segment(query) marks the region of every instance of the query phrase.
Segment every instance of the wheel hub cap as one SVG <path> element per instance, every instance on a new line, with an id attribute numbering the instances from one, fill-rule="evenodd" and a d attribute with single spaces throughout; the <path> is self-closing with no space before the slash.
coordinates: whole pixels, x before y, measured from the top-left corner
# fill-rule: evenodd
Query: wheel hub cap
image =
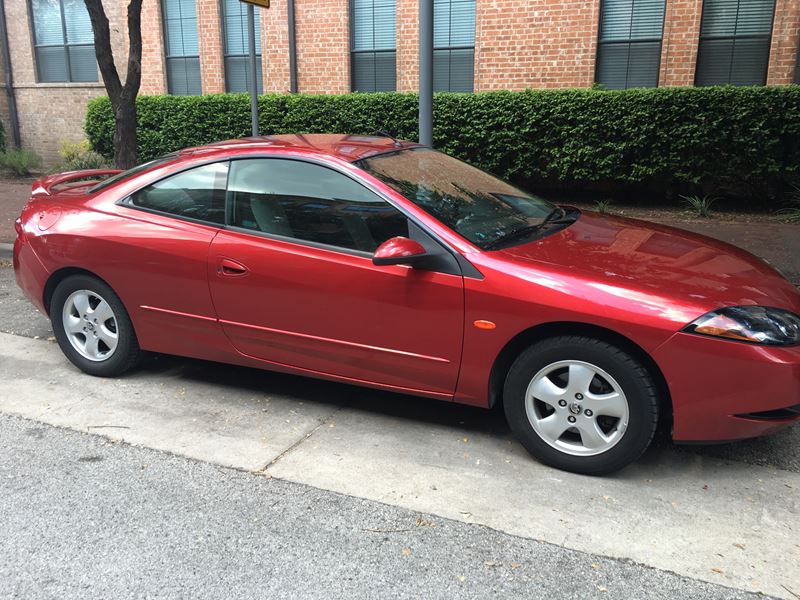
<path id="1" fill-rule="evenodd" d="M 70 344 L 83 358 L 98 362 L 106 360 L 114 354 L 118 343 L 118 329 L 116 317 L 109 303 L 97 293 L 89 290 L 78 290 L 70 295 L 64 304 L 62 312 L 62 322 L 65 334 Z"/>
<path id="2" fill-rule="evenodd" d="M 628 426 L 629 414 L 628 402 L 622 388 L 612 376 L 599 367 L 583 361 L 568 360 L 551 363 L 539 371 L 531 380 L 526 392 L 525 407 L 530 424 L 539 437 L 549 445 L 564 453 L 576 456 L 592 456 L 608 451 L 621 440 Z"/>

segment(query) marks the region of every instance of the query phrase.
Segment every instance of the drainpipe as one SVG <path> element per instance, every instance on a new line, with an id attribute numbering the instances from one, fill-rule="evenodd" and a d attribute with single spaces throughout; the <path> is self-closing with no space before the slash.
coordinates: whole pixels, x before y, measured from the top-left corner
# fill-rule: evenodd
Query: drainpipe
<path id="1" fill-rule="evenodd" d="M 0 0 L 0 50 L 2 53 L 2 57 L 4 72 L 4 85 L 7 97 L 12 138 L 15 147 L 19 148 L 21 144 L 20 139 L 20 131 L 15 97 L 13 87 L 13 80 L 8 37 L 6 25 L 6 17 L 4 0 Z"/>
<path id="2" fill-rule="evenodd" d="M 288 42 L 289 60 L 290 82 L 290 92 L 295 95 L 298 91 L 297 82 L 296 41 L 295 12 L 295 4 L 294 0 L 287 0 L 288 18 Z"/>

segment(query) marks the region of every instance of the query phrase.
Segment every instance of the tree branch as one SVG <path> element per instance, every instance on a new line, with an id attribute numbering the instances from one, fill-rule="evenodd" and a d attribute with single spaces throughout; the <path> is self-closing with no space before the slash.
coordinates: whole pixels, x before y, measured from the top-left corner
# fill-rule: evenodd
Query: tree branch
<path id="1" fill-rule="evenodd" d="M 113 57 L 111 44 L 109 22 L 104 10 L 101 0 L 84 0 L 92 24 L 95 40 L 95 54 L 106 89 L 112 102 L 118 101 L 122 92 L 122 87 Z M 138 1 L 141 5 L 141 0 L 131 0 Z"/>
<path id="2" fill-rule="evenodd" d="M 122 93 L 127 98 L 135 98 L 138 93 L 141 82 L 141 67 L 142 45 L 141 18 L 142 0 L 130 0 L 127 17 L 128 21 L 129 44 L 128 63 L 125 85 Z"/>

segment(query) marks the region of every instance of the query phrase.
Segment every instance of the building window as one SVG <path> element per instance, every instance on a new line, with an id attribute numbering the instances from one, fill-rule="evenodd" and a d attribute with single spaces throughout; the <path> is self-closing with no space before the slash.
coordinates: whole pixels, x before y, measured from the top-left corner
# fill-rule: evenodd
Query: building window
<path id="1" fill-rule="evenodd" d="M 775 0 L 704 0 L 695 81 L 696 85 L 764 85 L 766 82 Z"/>
<path id="2" fill-rule="evenodd" d="M 660 61 L 665 9 L 665 0 L 601 0 L 599 34 L 595 80 L 609 89 L 624 89 L 636 87 L 657 87 Z"/>
<path id="3" fill-rule="evenodd" d="M 472 92 L 474 88 L 474 53 L 475 31 L 475 0 L 434 0 L 434 91 Z"/>
<path id="4" fill-rule="evenodd" d="M 224 60 L 226 91 L 231 92 L 249 92 L 249 46 L 247 22 L 247 6 L 239 0 L 222 0 L 222 23 L 224 43 Z M 263 79 L 261 63 L 260 16 L 259 9 L 254 7 L 256 48 L 256 82 L 258 93 L 263 93 Z"/>
<path id="5" fill-rule="evenodd" d="M 31 0 L 31 14 L 33 23 L 35 52 L 38 82 L 97 82 L 97 69 L 94 46 L 94 38 L 90 19 L 83 0 Z"/>
<path id="6" fill-rule="evenodd" d="M 396 0 L 351 0 L 351 86 L 353 91 L 370 92 L 396 90 Z"/>
<path id="7" fill-rule="evenodd" d="M 800 84 L 800 46 L 799 44 L 798 51 L 796 61 L 795 73 L 793 82 L 797 84 Z"/>
<path id="8" fill-rule="evenodd" d="M 195 0 L 164 0 L 162 5 L 165 36 L 165 47 L 168 93 L 178 95 L 201 95 L 201 81 L 196 11 Z"/>

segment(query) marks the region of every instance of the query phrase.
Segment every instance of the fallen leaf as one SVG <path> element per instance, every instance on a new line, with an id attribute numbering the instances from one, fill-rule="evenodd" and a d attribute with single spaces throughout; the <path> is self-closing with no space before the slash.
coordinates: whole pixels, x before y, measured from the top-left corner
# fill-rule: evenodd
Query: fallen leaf
<path id="1" fill-rule="evenodd" d="M 521 563 L 515 563 L 513 562 L 509 564 L 512 569 L 517 569 L 521 567 L 522 566 Z"/>
<path id="2" fill-rule="evenodd" d="M 464 443 L 468 443 L 469 439 L 468 437 L 464 437 L 462 440 Z"/>
<path id="3" fill-rule="evenodd" d="M 435 522 L 421 518 L 417 518 L 416 522 L 416 526 L 419 527 L 436 527 L 436 526 Z"/>
<path id="4" fill-rule="evenodd" d="M 745 550 L 745 545 L 740 543 L 734 543 L 733 546 L 741 550 Z"/>
<path id="5" fill-rule="evenodd" d="M 606 587 L 599 585 L 598 584 L 597 588 L 599 592 L 604 593 L 608 591 Z"/>
<path id="6" fill-rule="evenodd" d="M 412 550 L 409 548 L 403 548 L 402 553 L 403 555 L 407 557 L 411 555 L 412 554 Z"/>
<path id="7" fill-rule="evenodd" d="M 458 578 L 459 581 L 463 583 L 465 581 L 466 577 L 462 575 L 459 575 Z"/>
<path id="8" fill-rule="evenodd" d="M 598 570 L 600 567 L 601 566 L 597 563 L 593 563 L 592 562 L 591 567 L 594 570 Z"/>
<path id="9" fill-rule="evenodd" d="M 501 564 L 494 561 L 485 561 L 484 564 L 485 566 L 490 567 L 500 566 Z"/>
<path id="10" fill-rule="evenodd" d="M 722 574 L 724 573 L 722 569 L 714 567 L 715 568 L 711 568 L 711 571 L 716 573 L 718 574 Z"/>
<path id="11" fill-rule="evenodd" d="M 706 484 L 702 486 L 703 491 L 704 490 L 708 490 L 709 488 L 708 484 Z"/>

